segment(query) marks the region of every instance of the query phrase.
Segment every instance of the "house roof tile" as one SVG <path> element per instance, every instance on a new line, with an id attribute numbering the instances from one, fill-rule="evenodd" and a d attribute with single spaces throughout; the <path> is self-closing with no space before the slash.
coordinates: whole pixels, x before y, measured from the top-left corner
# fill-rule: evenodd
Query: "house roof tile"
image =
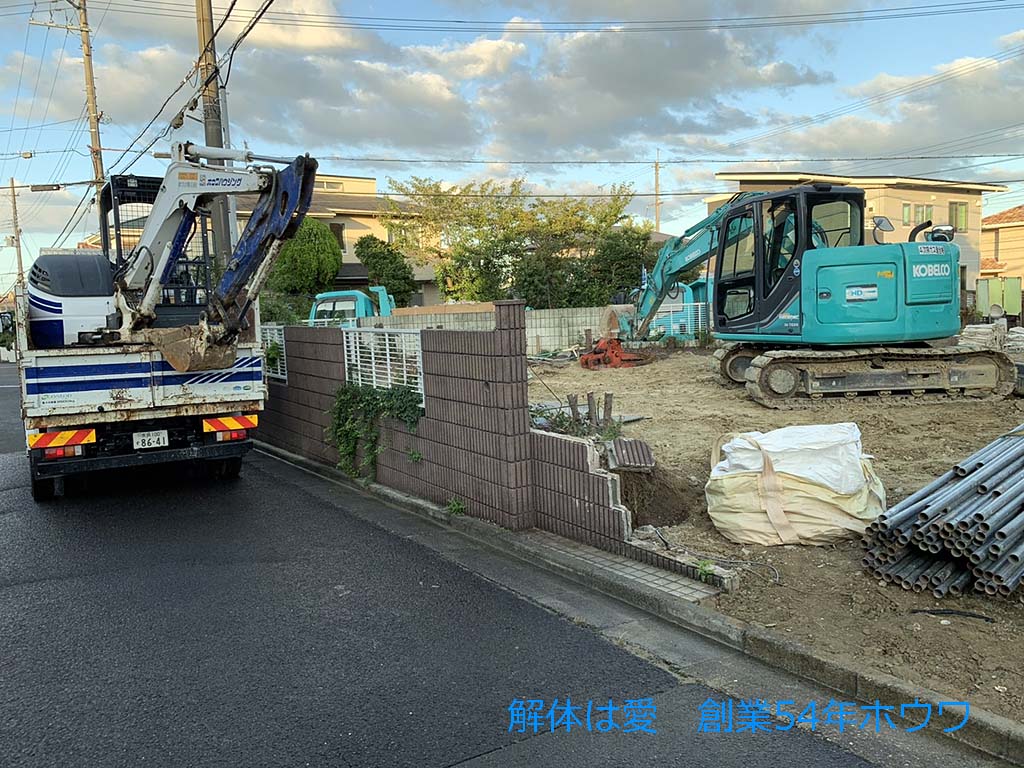
<path id="1" fill-rule="evenodd" d="M 1024 204 L 995 213 L 983 218 L 982 223 L 985 226 L 1018 223 L 1024 222 Z"/>

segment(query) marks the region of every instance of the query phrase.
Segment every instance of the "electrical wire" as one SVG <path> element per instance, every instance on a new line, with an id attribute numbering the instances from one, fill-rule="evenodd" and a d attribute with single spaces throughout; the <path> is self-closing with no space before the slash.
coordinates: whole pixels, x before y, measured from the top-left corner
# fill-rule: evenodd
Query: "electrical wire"
<path id="1" fill-rule="evenodd" d="M 122 161 L 156 121 L 173 98 L 188 84 L 192 74 L 199 70 L 199 58 L 179 84 L 164 101 L 160 108 L 138 135 L 110 166 L 111 170 Z M 268 8 L 273 4 L 274 0 L 265 0 L 261 12 L 256 12 L 229 47 L 227 54 L 223 59 L 233 55 L 237 49 L 259 21 Z M 170 125 L 145 146 L 126 167 L 116 171 L 123 174 L 129 169 L 158 141 L 170 133 Z M 213 36 L 200 55 L 200 60 L 215 41 L 217 33 L 223 28 L 235 6 L 234 0 L 214 32 Z M 219 67 L 215 67 L 213 71 L 194 92 L 191 98 L 197 97 L 216 78 Z"/>
<path id="2" fill-rule="evenodd" d="M 1020 56 L 1024 53 L 1024 44 L 1013 47 L 971 63 L 954 67 L 937 74 L 867 97 L 855 101 L 817 115 L 792 121 L 784 125 L 744 137 L 726 145 L 728 149 L 734 149 L 754 142 L 777 137 L 798 129 L 811 127 L 828 122 L 838 117 L 889 101 L 898 97 L 905 96 L 990 67 Z"/>
<path id="3" fill-rule="evenodd" d="M 279 12 L 271 16 L 270 22 L 278 26 L 384 31 L 477 33 L 548 35 L 555 34 L 564 35 L 590 32 L 613 33 L 658 33 L 755 29 L 783 27 L 800 27 L 979 13 L 983 12 L 1016 10 L 1024 4 L 990 0 L 980 2 L 962 2 L 920 5 L 909 5 L 878 9 L 760 16 L 721 17 L 701 19 L 674 19 L 641 21 L 611 20 L 562 22 L 558 21 L 483 21 L 466 19 L 412 18 L 314 14 L 298 11 Z M 133 4 L 114 1 L 112 12 L 168 18 L 194 18 L 186 4 L 165 1 L 149 2 L 147 10 L 141 11 Z"/>
<path id="4" fill-rule="evenodd" d="M 10 151 L 11 139 L 13 132 L 24 73 L 25 61 L 28 55 L 28 49 L 29 33 L 32 27 L 27 25 L 25 35 L 14 101 L 11 111 L 10 131 L 8 133 L 7 143 L 5 149 L 5 153 Z M 3 178 L 3 173 L 6 167 L 6 159 L 0 159 L 0 178 Z"/>
<path id="5" fill-rule="evenodd" d="M 823 157 L 687 158 L 670 158 L 658 161 L 659 165 L 752 164 L 819 163 L 854 163 L 874 161 L 915 160 L 941 160 L 995 158 L 1024 158 L 1024 153 L 981 153 L 973 154 L 881 155 L 857 157 Z M 557 165 L 634 165 L 653 166 L 654 159 L 581 159 L 577 160 L 567 159 L 532 160 L 518 159 L 455 158 L 405 158 L 357 156 L 319 155 L 318 160 L 325 161 L 382 164 L 386 163 L 444 165 L 534 165 L 538 166 Z"/>
<path id="6" fill-rule="evenodd" d="M 39 95 L 39 86 L 47 50 L 50 28 L 46 27 L 44 30 L 44 36 L 39 59 L 39 63 L 33 86 L 26 123 L 31 123 L 36 102 Z M 20 154 L 15 161 L 14 169 L 12 171 L 12 176 L 16 176 L 21 160 Z M 25 128 L 22 133 L 22 143 L 27 142 L 28 132 L 29 129 Z"/>

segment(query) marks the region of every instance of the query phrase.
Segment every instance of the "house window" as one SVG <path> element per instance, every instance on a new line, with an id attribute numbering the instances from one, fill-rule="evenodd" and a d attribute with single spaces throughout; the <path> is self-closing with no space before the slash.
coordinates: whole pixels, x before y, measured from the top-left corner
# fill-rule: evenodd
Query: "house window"
<path id="1" fill-rule="evenodd" d="M 949 213 L 949 219 L 948 223 L 954 226 L 956 232 L 966 232 L 968 229 L 968 202 L 950 202 L 948 207 Z"/>
<path id="2" fill-rule="evenodd" d="M 332 233 L 335 237 L 343 253 L 347 253 L 345 238 L 345 224 L 341 223 L 331 223 L 329 226 Z"/>
<path id="3" fill-rule="evenodd" d="M 934 221 L 933 216 L 933 205 L 917 204 L 914 207 L 914 224 L 918 225 L 928 221 Z"/>
<path id="4" fill-rule="evenodd" d="M 912 208 L 911 203 L 905 202 L 902 205 L 902 226 L 910 226 L 912 222 Z"/>

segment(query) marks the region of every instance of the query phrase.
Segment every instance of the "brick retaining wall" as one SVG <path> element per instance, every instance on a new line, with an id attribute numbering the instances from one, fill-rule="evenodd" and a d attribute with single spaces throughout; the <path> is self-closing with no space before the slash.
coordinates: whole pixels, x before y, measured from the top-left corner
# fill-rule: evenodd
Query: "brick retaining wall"
<path id="1" fill-rule="evenodd" d="M 526 349 L 526 312 L 522 302 L 496 302 L 493 330 L 423 330 L 421 337 L 423 367 L 424 413 L 414 429 L 391 418 L 381 423 L 375 480 L 383 485 L 445 505 L 457 499 L 468 514 L 514 530 L 535 527 L 674 571 L 688 573 L 687 565 L 630 544 L 631 514 L 621 501 L 618 476 L 602 468 L 596 447 L 587 440 L 532 430 L 528 404 Z M 261 420 L 260 435 L 266 441 L 315 460 L 337 465 L 338 452 L 325 441 L 335 390 L 344 383 L 343 331 L 338 329 L 290 327 L 285 330 L 288 385 L 271 381 L 269 402 Z"/>

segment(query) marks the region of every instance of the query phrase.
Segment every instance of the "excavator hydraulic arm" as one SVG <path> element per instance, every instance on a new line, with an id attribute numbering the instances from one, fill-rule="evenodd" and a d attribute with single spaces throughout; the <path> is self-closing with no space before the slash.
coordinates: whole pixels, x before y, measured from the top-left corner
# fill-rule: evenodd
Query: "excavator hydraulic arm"
<path id="1" fill-rule="evenodd" d="M 231 366 L 235 356 L 235 342 L 240 332 L 248 327 L 246 317 L 268 276 L 282 245 L 295 234 L 311 204 L 317 166 L 316 160 L 308 156 L 298 156 L 282 170 L 260 172 L 269 175 L 270 183 L 264 187 L 222 276 L 211 296 L 204 316 L 198 324 L 165 329 L 147 328 L 142 331 L 143 336 L 158 348 L 166 360 L 179 372 L 220 369 Z M 171 249 L 181 249 L 176 239 Z M 168 263 L 173 264 L 176 253 Z"/>
<path id="2" fill-rule="evenodd" d="M 680 236 L 667 241 L 659 251 L 656 265 L 647 273 L 647 278 L 636 298 L 632 338 L 644 340 L 663 301 L 678 281 L 681 274 L 708 261 L 714 254 L 718 245 L 719 224 L 736 204 L 761 194 L 756 192 L 745 192 L 737 194 L 703 220 L 689 228 Z"/>
<path id="3" fill-rule="evenodd" d="M 245 316 L 267 277 L 282 244 L 295 234 L 311 204 L 318 161 L 308 156 L 299 156 L 288 166 L 275 174 L 271 187 L 262 193 L 242 234 L 223 275 L 211 299 L 206 322 L 223 324 L 223 339 L 230 340 L 246 327 Z"/>

